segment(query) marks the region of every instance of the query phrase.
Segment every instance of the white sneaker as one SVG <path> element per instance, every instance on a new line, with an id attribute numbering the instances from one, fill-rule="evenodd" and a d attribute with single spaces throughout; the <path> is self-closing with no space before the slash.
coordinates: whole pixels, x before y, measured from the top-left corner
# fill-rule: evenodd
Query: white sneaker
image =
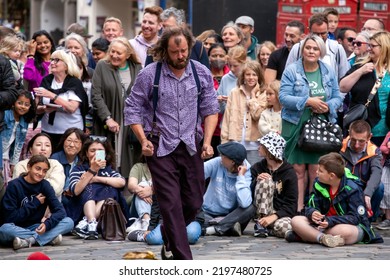
<path id="1" fill-rule="evenodd" d="M 89 240 L 94 240 L 98 239 L 97 225 L 99 224 L 97 222 L 94 218 L 92 221 L 88 223 L 87 232 L 85 237 L 83 238 Z"/>
<path id="2" fill-rule="evenodd" d="M 76 225 L 72 232 L 73 235 L 77 235 L 81 237 L 82 238 L 84 238 L 87 233 L 88 222 L 86 217 L 84 216 L 82 220 Z"/>
<path id="3" fill-rule="evenodd" d="M 149 226 L 150 220 L 151 219 L 142 219 L 141 222 L 141 230 L 146 231 L 147 231 Z"/>
<path id="4" fill-rule="evenodd" d="M 137 218 L 133 217 L 133 218 L 128 219 L 130 220 L 134 220 L 133 224 L 126 229 L 126 232 L 129 233 L 136 230 L 142 230 L 142 220 L 141 218 Z"/>

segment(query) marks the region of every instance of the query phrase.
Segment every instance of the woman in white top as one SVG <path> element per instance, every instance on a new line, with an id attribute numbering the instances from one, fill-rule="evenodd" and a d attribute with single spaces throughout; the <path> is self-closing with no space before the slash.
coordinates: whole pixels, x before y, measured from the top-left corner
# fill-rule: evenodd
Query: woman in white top
<path id="1" fill-rule="evenodd" d="M 59 141 L 61 137 L 68 128 L 73 127 L 84 130 L 85 122 L 85 117 L 88 110 L 88 98 L 80 78 L 80 71 L 77 65 L 75 56 L 70 52 L 63 50 L 56 50 L 50 57 L 51 62 L 49 68 L 51 73 L 43 79 L 39 88 L 33 88 L 39 102 L 38 113 L 42 112 L 42 131 L 48 134 L 51 138 L 54 148 Z"/>

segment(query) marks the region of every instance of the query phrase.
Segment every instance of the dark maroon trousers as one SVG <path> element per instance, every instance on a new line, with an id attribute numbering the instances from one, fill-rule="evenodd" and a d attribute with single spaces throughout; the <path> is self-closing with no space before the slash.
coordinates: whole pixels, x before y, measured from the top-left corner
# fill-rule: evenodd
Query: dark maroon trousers
<path id="1" fill-rule="evenodd" d="M 154 155 L 147 158 L 147 163 L 152 175 L 153 186 L 159 205 L 163 221 L 161 228 L 163 238 L 166 249 L 172 251 L 174 259 L 187 260 L 192 260 L 192 254 L 187 237 L 186 226 L 190 223 L 194 221 L 202 205 L 205 188 L 204 169 L 203 161 L 201 158 L 201 149 L 199 146 L 196 155 L 190 156 L 185 145 L 182 141 L 175 150 L 168 155 L 161 157 L 157 157 L 158 141 L 158 137 L 153 137 L 150 139 L 154 146 Z"/>

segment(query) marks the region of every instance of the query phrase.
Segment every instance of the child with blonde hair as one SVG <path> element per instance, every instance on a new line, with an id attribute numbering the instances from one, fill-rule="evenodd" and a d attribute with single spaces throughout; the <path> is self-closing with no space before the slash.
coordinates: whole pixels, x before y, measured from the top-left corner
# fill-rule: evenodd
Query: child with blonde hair
<path id="1" fill-rule="evenodd" d="M 282 106 L 279 100 L 280 81 L 274 80 L 267 88 L 266 93 L 267 107 L 261 114 L 260 119 L 258 125 L 261 137 L 272 131 L 280 134 L 282 126 L 281 113 Z"/>
<path id="2" fill-rule="evenodd" d="M 24 63 L 20 59 L 24 48 L 24 44 L 25 44 L 23 40 L 13 35 L 9 35 L 4 38 L 0 43 L 0 54 L 4 55 L 10 62 L 13 72 L 17 89 L 23 89 L 23 73 Z"/>

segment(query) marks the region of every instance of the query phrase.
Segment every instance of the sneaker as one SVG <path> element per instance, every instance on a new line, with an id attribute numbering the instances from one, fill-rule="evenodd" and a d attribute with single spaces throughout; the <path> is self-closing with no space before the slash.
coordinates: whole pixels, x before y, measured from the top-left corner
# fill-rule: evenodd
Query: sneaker
<path id="1" fill-rule="evenodd" d="M 377 225 L 376 228 L 382 230 L 386 230 L 390 229 L 390 219 L 386 219 L 384 220 Z"/>
<path id="2" fill-rule="evenodd" d="M 141 222 L 141 230 L 146 231 L 148 230 L 150 219 L 142 219 Z"/>
<path id="3" fill-rule="evenodd" d="M 335 236 L 328 234 L 324 234 L 320 239 L 320 243 L 324 245 L 325 246 L 332 248 L 339 246 L 341 246 L 345 244 L 345 242 L 343 238 L 339 235 L 335 235 Z"/>
<path id="4" fill-rule="evenodd" d="M 146 231 L 140 230 L 137 230 L 130 232 L 127 237 L 130 241 L 145 242 L 145 236 L 144 238 L 145 232 Z"/>
<path id="5" fill-rule="evenodd" d="M 62 242 L 62 235 L 60 234 L 52 240 L 49 244 L 53 246 L 60 245 Z"/>
<path id="6" fill-rule="evenodd" d="M 241 226 L 239 222 L 236 222 L 231 230 L 231 235 L 234 236 L 241 236 L 242 234 L 241 230 Z"/>
<path id="7" fill-rule="evenodd" d="M 257 223 L 254 226 L 254 237 L 259 237 L 264 238 L 268 237 L 269 233 L 267 228 L 264 227 Z"/>
<path id="8" fill-rule="evenodd" d="M 97 224 L 98 224 L 96 220 L 94 218 L 92 221 L 88 223 L 87 232 L 84 238 L 84 239 L 89 240 L 94 240 L 98 239 Z"/>
<path id="9" fill-rule="evenodd" d="M 287 230 L 285 234 L 285 240 L 288 242 L 301 242 L 303 241 L 301 237 L 298 235 L 292 230 Z"/>
<path id="10" fill-rule="evenodd" d="M 31 242 L 30 244 L 29 240 L 20 238 L 19 237 L 15 237 L 13 241 L 13 246 L 14 250 L 17 250 L 23 248 L 27 248 L 31 247 Z"/>
<path id="11" fill-rule="evenodd" d="M 142 230 L 142 220 L 141 218 L 137 218 L 133 217 L 133 218 L 128 219 L 130 220 L 134 220 L 134 222 L 130 225 L 132 226 L 127 227 L 126 232 L 129 233 L 136 230 Z"/>
<path id="12" fill-rule="evenodd" d="M 87 233 L 88 222 L 86 217 L 84 216 L 82 220 L 78 223 L 72 231 L 72 233 L 73 235 L 78 236 L 82 238 L 86 238 L 85 237 Z"/>
<path id="13" fill-rule="evenodd" d="M 161 256 L 162 260 L 171 260 L 175 259 L 173 257 L 173 255 L 171 251 L 167 251 L 165 245 L 163 245 L 161 251 Z"/>

